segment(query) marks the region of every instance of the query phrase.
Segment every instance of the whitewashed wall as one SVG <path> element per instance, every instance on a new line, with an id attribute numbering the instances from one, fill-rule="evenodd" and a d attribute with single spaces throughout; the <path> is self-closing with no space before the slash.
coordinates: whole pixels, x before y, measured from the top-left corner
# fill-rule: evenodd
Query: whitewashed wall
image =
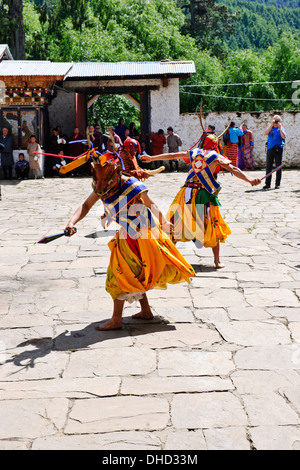
<path id="1" fill-rule="evenodd" d="M 268 138 L 263 134 L 269 126 L 275 113 L 280 115 L 287 134 L 285 149 L 283 159 L 287 167 L 300 167 L 300 112 L 287 112 L 261 113 L 256 112 L 246 113 L 203 113 L 203 123 L 205 128 L 210 124 L 215 125 L 218 135 L 222 132 L 231 118 L 240 127 L 244 122 L 253 133 L 255 141 L 254 150 L 254 155 L 256 167 L 265 167 L 266 154 L 265 149 L 265 144 Z M 182 150 L 187 150 L 197 142 L 202 132 L 199 120 L 197 114 L 179 114 L 179 83 L 178 79 L 170 79 L 168 87 L 161 87 L 159 91 L 151 92 L 151 128 L 154 133 L 161 127 L 166 132 L 167 127 L 171 126 L 174 128 L 174 132 L 179 134 L 183 142 Z M 205 102 L 202 107 L 205 109 Z"/>

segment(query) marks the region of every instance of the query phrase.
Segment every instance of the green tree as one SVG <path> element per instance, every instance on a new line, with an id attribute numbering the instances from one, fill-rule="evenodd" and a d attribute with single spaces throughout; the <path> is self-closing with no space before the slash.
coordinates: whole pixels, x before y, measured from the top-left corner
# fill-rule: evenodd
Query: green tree
<path id="1" fill-rule="evenodd" d="M 23 60 L 25 57 L 25 34 L 23 22 L 23 0 L 0 0 L 0 39 L 2 43 L 7 43 L 9 46 L 13 56 L 16 59 Z"/>
<path id="2" fill-rule="evenodd" d="M 189 34 L 196 39 L 197 44 L 200 46 L 200 49 L 210 49 L 214 51 L 214 55 L 223 58 L 226 56 L 226 51 L 222 46 L 222 42 L 225 36 L 231 36 L 235 31 L 235 25 L 239 17 L 238 11 L 233 14 L 230 14 L 226 6 L 216 3 L 215 0 L 178 0 L 178 6 L 185 12 L 186 20 L 182 30 L 185 34 Z"/>

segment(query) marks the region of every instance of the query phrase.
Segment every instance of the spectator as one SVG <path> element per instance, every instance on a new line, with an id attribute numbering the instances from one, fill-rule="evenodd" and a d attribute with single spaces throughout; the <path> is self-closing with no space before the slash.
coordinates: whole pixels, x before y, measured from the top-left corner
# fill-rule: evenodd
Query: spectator
<path id="1" fill-rule="evenodd" d="M 3 175 L 3 180 L 8 180 L 6 179 L 12 180 L 12 170 L 14 162 L 13 157 L 13 136 L 8 134 L 8 129 L 3 127 L 2 131 L 2 135 L 0 137 L 1 165 L 2 163 Z"/>
<path id="2" fill-rule="evenodd" d="M 32 170 L 35 179 L 38 179 L 43 178 L 41 167 L 40 163 L 41 155 L 33 153 L 37 152 L 41 153 L 42 152 L 41 148 L 39 144 L 36 140 L 36 135 L 31 135 L 33 136 L 30 136 L 29 142 L 27 146 L 27 151 L 29 156 L 29 160 L 30 170 Z"/>
<path id="3" fill-rule="evenodd" d="M 165 153 L 164 152 L 164 146 L 165 146 L 167 142 L 166 138 L 164 134 L 164 130 L 159 128 L 158 132 L 152 134 L 150 138 L 151 148 L 151 155 L 153 156 L 161 154 Z M 161 159 L 160 161 L 156 161 L 154 162 L 155 168 L 157 168 L 163 165 L 163 161 Z"/>
<path id="4" fill-rule="evenodd" d="M 124 123 L 124 119 L 122 118 L 120 118 L 118 122 L 118 124 L 115 129 L 115 131 L 119 136 L 121 138 L 122 142 L 124 142 L 126 138 L 125 135 L 125 129 L 127 129 L 127 127 Z"/>
<path id="5" fill-rule="evenodd" d="M 253 131 L 249 130 L 246 124 L 242 124 L 242 130 L 244 134 L 241 138 L 241 146 L 243 154 L 245 167 L 247 169 L 253 170 L 254 168 L 254 157 L 253 153 L 254 145 L 254 140 Z"/>
<path id="6" fill-rule="evenodd" d="M 83 135 L 80 132 L 78 127 L 75 127 L 73 133 L 73 134 L 68 144 L 68 147 L 69 155 L 74 156 L 78 156 L 84 153 L 87 149 L 87 147 L 81 142 L 77 142 L 75 141 L 80 141 L 85 139 Z M 74 142 L 75 143 L 70 143 L 70 142 Z"/>
<path id="7" fill-rule="evenodd" d="M 111 138 L 104 134 L 104 138 L 106 139 L 105 145 L 107 150 L 114 152 L 114 149 L 113 144 L 111 140 L 112 137 L 115 143 L 115 149 L 117 153 L 121 148 L 123 144 L 122 140 L 121 139 L 115 132 L 115 128 L 113 127 L 109 127 L 108 132 L 110 134 Z"/>
<path id="8" fill-rule="evenodd" d="M 23 153 L 20 153 L 18 162 L 15 165 L 15 169 L 18 181 L 19 180 L 24 179 L 28 179 L 29 169 L 30 169 L 29 164 L 29 163 L 26 159 L 25 161 L 25 157 Z"/>
<path id="9" fill-rule="evenodd" d="M 180 147 L 182 146 L 182 142 L 181 139 L 178 134 L 174 133 L 172 127 L 168 127 L 167 132 L 168 133 L 167 142 L 169 153 L 173 153 L 180 152 Z M 173 169 L 173 161 L 171 160 L 169 162 L 170 166 L 170 170 L 172 173 Z M 176 170 L 174 171 L 178 171 L 178 160 L 176 160 L 175 163 Z"/>
<path id="10" fill-rule="evenodd" d="M 245 168 L 245 164 L 243 151 L 243 147 L 242 138 L 244 136 L 239 136 L 238 139 L 238 168 L 242 170 L 246 169 Z M 242 131 L 242 128 L 241 129 Z"/>
<path id="11" fill-rule="evenodd" d="M 52 169 L 53 173 L 53 176 L 64 176 L 60 173 L 59 172 L 61 167 L 66 165 L 67 163 L 65 159 L 64 152 L 62 151 L 60 151 L 57 157 L 54 157 L 53 165 Z"/>
<path id="12" fill-rule="evenodd" d="M 60 151 L 58 142 L 58 138 L 59 132 L 58 134 L 57 128 L 53 128 L 52 130 L 52 134 L 50 140 L 50 153 L 56 154 Z"/>
<path id="13" fill-rule="evenodd" d="M 89 128 L 90 138 L 94 148 L 98 150 L 100 152 L 106 148 L 104 147 L 103 146 L 103 137 L 101 132 L 95 129 L 95 127 L 91 125 Z"/>
<path id="14" fill-rule="evenodd" d="M 105 146 L 105 142 L 103 137 L 103 133 L 102 135 L 100 127 L 98 124 L 95 124 L 94 127 L 95 131 L 94 136 L 96 133 L 96 135 L 100 141 L 102 137 L 102 142 L 101 149 L 99 146 L 99 151 L 105 151 L 106 147 Z M 100 133 L 100 137 L 99 135 Z"/>
<path id="15" fill-rule="evenodd" d="M 146 155 L 148 154 L 146 150 L 146 143 L 143 139 L 141 142 L 141 151 L 140 155 Z"/>
<path id="16" fill-rule="evenodd" d="M 238 167 L 238 148 L 239 136 L 243 136 L 243 131 L 236 127 L 235 123 L 231 121 L 230 127 L 223 137 L 225 145 L 224 150 L 224 154 L 231 162 L 233 166 Z"/>
<path id="17" fill-rule="evenodd" d="M 269 127 L 265 132 L 268 137 L 267 147 L 266 170 L 266 174 L 272 171 L 273 163 L 275 159 L 276 167 L 281 165 L 282 161 L 283 148 L 284 142 L 286 138 L 286 132 L 282 125 L 280 116 L 275 115 Z M 279 189 L 280 187 L 282 173 L 281 169 L 276 172 L 276 176 L 275 189 Z M 270 189 L 271 184 L 272 174 L 266 178 L 266 183 L 263 189 Z"/>
<path id="18" fill-rule="evenodd" d="M 68 137 L 62 132 L 62 128 L 59 124 L 56 128 L 58 132 L 58 143 L 60 146 L 60 150 L 62 150 L 66 153 L 68 150 Z"/>
<path id="19" fill-rule="evenodd" d="M 138 141 L 140 140 L 140 135 L 137 129 L 136 128 L 136 124 L 133 122 L 131 122 L 129 126 L 129 137 L 130 137 Z"/>

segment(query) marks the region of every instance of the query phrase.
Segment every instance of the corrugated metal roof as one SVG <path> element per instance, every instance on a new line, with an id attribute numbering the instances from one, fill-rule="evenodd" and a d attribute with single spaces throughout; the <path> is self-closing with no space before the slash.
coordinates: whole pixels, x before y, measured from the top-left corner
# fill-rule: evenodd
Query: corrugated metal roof
<path id="1" fill-rule="evenodd" d="M 15 76 L 53 76 L 64 77 L 70 69 L 72 67 L 72 63 L 53 63 L 49 61 L 2 61 L 0 64 L 0 76 L 4 77 Z"/>
<path id="2" fill-rule="evenodd" d="M 13 57 L 11 53 L 8 45 L 6 44 L 0 44 L 0 62 L 3 58 L 5 54 L 9 60 L 13 60 Z"/>
<path id="3" fill-rule="evenodd" d="M 150 62 L 119 62 L 115 63 L 95 62 L 76 63 L 66 62 L 34 61 L 27 61 L 5 60 L 0 63 L 0 77 L 23 76 L 54 76 L 62 79 L 87 78 L 121 77 L 146 76 L 178 75 L 195 73 L 195 66 L 193 61 L 172 61 Z"/>
<path id="4" fill-rule="evenodd" d="M 122 62 L 114 63 L 96 62 L 74 63 L 66 78 L 66 79 L 75 78 L 116 77 L 154 75 L 176 75 L 187 74 L 196 72 L 194 62 L 192 61 L 162 61 L 160 62 Z"/>

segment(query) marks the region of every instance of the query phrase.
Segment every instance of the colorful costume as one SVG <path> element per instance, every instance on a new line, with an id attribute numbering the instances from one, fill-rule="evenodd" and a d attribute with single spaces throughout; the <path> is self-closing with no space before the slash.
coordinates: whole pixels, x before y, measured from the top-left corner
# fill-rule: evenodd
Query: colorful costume
<path id="1" fill-rule="evenodd" d="M 108 226 L 112 221 L 117 222 L 121 227 L 118 233 L 108 244 L 111 251 L 110 261 L 107 272 L 106 289 L 113 299 L 133 301 L 142 298 L 143 294 L 153 288 L 167 289 L 167 283 L 174 284 L 182 282 L 190 282 L 190 277 L 195 275 L 194 270 L 177 249 L 170 239 L 162 230 L 160 225 L 154 220 L 151 210 L 143 204 L 143 195 L 148 189 L 136 178 L 123 175 L 116 166 L 117 160 L 103 163 L 103 155 L 95 165 L 103 174 L 103 166 L 110 165 L 105 169 L 108 173 L 106 180 L 113 185 L 105 195 L 97 190 L 97 178 L 94 178 L 93 188 L 97 195 L 101 197 L 106 210 Z M 100 173 L 100 178 L 105 179 Z M 115 177 L 116 184 L 113 183 Z M 109 168 L 113 165 L 114 169 Z"/>
<path id="2" fill-rule="evenodd" d="M 254 137 L 252 131 L 248 130 L 247 130 L 241 138 L 243 155 L 244 157 L 245 168 L 248 169 L 253 170 L 254 168 L 254 151 L 253 153 L 254 145 Z"/>
<path id="3" fill-rule="evenodd" d="M 238 138 L 243 135 L 243 132 L 238 128 L 234 127 L 234 123 L 232 123 L 232 125 L 228 130 L 229 136 L 229 140 L 228 140 L 226 145 L 224 148 L 224 155 L 231 161 L 232 165 L 238 167 L 238 152 L 239 148 L 238 143 Z"/>
<path id="4" fill-rule="evenodd" d="M 231 162 L 223 157 L 214 150 L 195 149 L 190 151 L 190 167 L 185 184 L 180 190 L 173 201 L 169 209 L 168 214 L 169 219 L 174 225 L 174 230 L 173 241 L 178 242 L 195 241 L 197 245 L 214 248 L 220 242 L 224 242 L 227 237 L 232 231 L 224 221 L 219 210 L 220 204 L 217 195 L 220 189 L 220 186 L 215 177 L 220 168 L 217 167 L 213 174 L 210 169 L 210 164 L 218 158 L 222 157 L 224 162 L 229 163 Z"/>

